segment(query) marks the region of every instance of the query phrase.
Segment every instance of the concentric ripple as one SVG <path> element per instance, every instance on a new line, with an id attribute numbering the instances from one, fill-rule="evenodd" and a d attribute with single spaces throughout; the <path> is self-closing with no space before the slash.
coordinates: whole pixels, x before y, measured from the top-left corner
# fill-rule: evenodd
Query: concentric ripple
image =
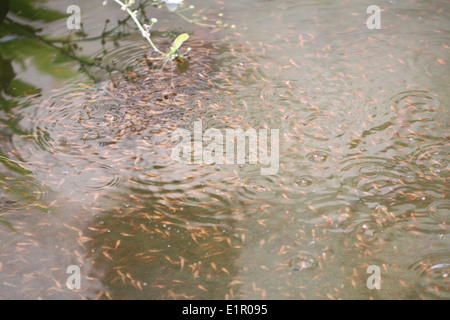
<path id="1" fill-rule="evenodd" d="M 112 70 L 119 72 L 123 72 L 128 70 L 136 66 L 136 61 L 144 59 L 147 52 L 146 48 L 142 42 L 138 41 L 138 36 L 137 35 L 135 41 L 128 41 L 121 46 L 110 49 L 106 53 L 104 52 L 99 53 L 99 57 L 101 57 L 103 65 Z"/>
<path id="2" fill-rule="evenodd" d="M 375 222 L 371 221 L 364 221 L 357 225 L 353 231 L 353 236 L 360 241 L 365 243 L 369 243 L 373 242 L 379 237 L 382 230 L 381 226 Z"/>
<path id="3" fill-rule="evenodd" d="M 202 196 L 199 191 L 190 190 L 184 195 L 183 200 L 183 204 L 187 206 L 194 206 L 194 207 L 199 205 L 203 202 L 201 201 Z"/>
<path id="4" fill-rule="evenodd" d="M 306 159 L 312 162 L 318 163 L 322 163 L 326 161 L 329 155 L 329 153 L 325 151 L 315 151 L 306 155 Z"/>
<path id="5" fill-rule="evenodd" d="M 428 144 L 420 147 L 414 152 L 409 155 L 410 161 L 417 171 L 429 173 L 442 178 L 448 178 L 450 175 L 450 156 L 448 151 L 444 150 L 442 145 L 434 144 Z"/>
<path id="6" fill-rule="evenodd" d="M 3 182 L 0 188 L 0 211 L 7 211 L 15 209 L 19 209 L 38 204 L 43 205 L 46 203 L 49 198 L 51 191 L 48 186 L 38 181 L 33 179 L 18 178 Z"/>
<path id="7" fill-rule="evenodd" d="M 411 141 L 427 139 L 439 139 L 444 134 L 443 129 L 436 125 L 443 119 L 442 115 L 446 113 L 436 95 L 431 92 L 424 90 L 411 90 L 401 92 L 395 95 L 387 101 L 387 107 L 396 114 L 391 119 L 395 126 L 394 133 L 396 137 L 402 137 L 405 141 L 400 143 L 397 138 L 395 144 L 403 145 L 412 143 Z M 431 125 L 435 130 L 430 130 Z"/>
<path id="8" fill-rule="evenodd" d="M 345 239 L 351 239 L 353 243 L 358 243 L 369 244 L 373 243 L 383 235 L 383 227 L 379 224 L 373 220 L 365 219 L 356 219 L 358 220 L 349 219 L 338 223 L 336 228 L 330 231 L 340 234 L 344 235 Z"/>
<path id="9" fill-rule="evenodd" d="M 440 103 L 437 99 L 431 92 L 423 90 L 411 90 L 398 93 L 390 99 L 390 104 L 399 114 L 404 115 L 408 114 L 415 115 L 423 113 L 427 113 L 436 111 L 440 109 Z"/>
<path id="10" fill-rule="evenodd" d="M 427 211 L 429 216 L 433 219 L 439 222 L 450 223 L 450 200 L 440 200 L 434 202 L 430 205 L 428 206 Z"/>
<path id="11" fill-rule="evenodd" d="M 257 173 L 252 176 L 248 176 L 241 179 L 241 187 L 238 193 L 246 199 L 253 199 L 263 197 L 268 197 L 270 198 L 275 196 L 276 192 L 276 178 L 269 176 L 263 176 Z"/>
<path id="12" fill-rule="evenodd" d="M 444 60 L 445 55 L 439 56 L 441 55 L 436 54 L 439 49 L 442 48 L 442 43 L 430 41 L 428 44 L 430 46 L 426 52 L 421 51 L 416 53 L 411 57 L 412 63 L 420 67 L 421 71 L 428 75 L 427 76 L 435 78 L 448 78 L 450 71 L 448 61 Z"/>
<path id="13" fill-rule="evenodd" d="M 352 156 L 350 155 L 345 157 L 342 163 L 342 170 L 345 174 L 346 185 L 350 187 L 353 193 L 355 193 L 361 197 L 376 195 L 386 195 L 391 194 L 401 186 L 392 184 L 394 180 L 398 179 L 399 175 L 408 174 L 410 173 L 406 171 L 407 165 L 402 166 L 391 161 L 378 156 Z"/>
<path id="14" fill-rule="evenodd" d="M 349 155 L 344 158 L 342 162 L 344 166 L 342 167 L 342 171 L 349 171 L 354 173 L 354 176 L 362 177 L 371 180 L 373 180 L 389 172 L 388 167 L 389 169 L 390 165 L 386 159 L 380 157 L 368 156 L 363 157 L 359 156 L 356 157 Z"/>
<path id="15" fill-rule="evenodd" d="M 314 113 L 305 119 L 303 134 L 306 136 L 311 138 L 316 141 L 329 141 L 341 133 L 336 129 L 338 128 L 333 127 L 333 121 L 331 116 L 328 116 L 322 113 Z"/>
<path id="16" fill-rule="evenodd" d="M 122 176 L 120 172 L 116 169 L 108 165 L 92 163 L 85 166 L 76 172 L 76 177 L 74 183 L 75 185 L 83 190 L 90 191 L 98 191 L 115 187 L 119 185 L 122 181 Z"/>
<path id="17" fill-rule="evenodd" d="M 295 189 L 299 189 L 300 190 L 308 187 L 312 185 L 314 181 L 312 177 L 307 175 L 302 175 L 294 178 L 293 185 Z"/>
<path id="18" fill-rule="evenodd" d="M 306 270 L 311 270 L 315 269 L 318 265 L 318 261 L 316 255 L 310 252 L 306 251 L 300 251 L 302 252 L 298 252 L 295 256 L 290 259 L 288 263 L 289 269 L 296 272 L 300 272 Z"/>
<path id="19" fill-rule="evenodd" d="M 450 253 L 443 253 L 441 254 L 436 254 L 430 255 L 420 260 L 413 264 L 408 268 L 411 273 L 412 271 L 416 283 L 421 290 L 418 294 L 422 293 L 426 297 L 433 299 L 450 299 Z"/>
<path id="20" fill-rule="evenodd" d="M 381 175 L 384 170 L 385 169 L 381 166 L 376 165 L 374 164 L 367 163 L 360 165 L 360 167 L 358 169 L 360 176 L 370 179 L 374 179 Z"/>

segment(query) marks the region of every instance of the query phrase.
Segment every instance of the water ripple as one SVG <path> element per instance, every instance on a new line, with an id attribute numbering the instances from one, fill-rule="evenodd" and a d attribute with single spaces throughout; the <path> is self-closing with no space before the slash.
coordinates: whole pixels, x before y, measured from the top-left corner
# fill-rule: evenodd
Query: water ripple
<path id="1" fill-rule="evenodd" d="M 272 176 L 263 176 L 258 173 L 254 173 L 253 175 L 246 176 L 241 179 L 241 187 L 238 192 L 243 198 L 249 200 L 253 200 L 257 198 L 263 198 L 267 199 L 274 198 L 276 195 L 278 190 L 276 182 L 276 178 Z"/>
<path id="2" fill-rule="evenodd" d="M 441 222 L 448 223 L 450 222 L 450 200 L 438 200 L 429 205 L 427 209 L 428 215 L 433 219 L 441 223 Z"/>
<path id="3" fill-rule="evenodd" d="M 122 176 L 120 172 L 116 169 L 110 166 L 103 164 L 93 163 L 84 166 L 76 172 L 74 184 L 83 190 L 88 191 L 97 191 L 112 188 L 117 186 L 121 184 L 122 180 Z"/>
<path id="4" fill-rule="evenodd" d="M 411 163 L 414 169 L 427 175 L 431 173 L 435 176 L 445 179 L 449 178 L 450 174 L 450 156 L 448 150 L 441 144 L 434 143 L 432 144 L 422 145 L 413 152 L 409 154 L 410 163 Z"/>
<path id="5" fill-rule="evenodd" d="M 11 178 L 0 183 L 0 210 L 5 211 L 16 209 L 20 209 L 35 205 L 44 205 L 49 199 L 52 190 L 45 184 L 33 179 L 19 178 Z"/>
<path id="6" fill-rule="evenodd" d="M 309 152 L 306 156 L 306 159 L 312 162 L 319 163 L 325 162 L 327 159 L 329 155 L 329 152 L 325 151 L 315 151 L 310 153 Z"/>
<path id="7" fill-rule="evenodd" d="M 425 296 L 432 299 L 450 299 L 450 253 L 441 253 L 439 254 L 433 254 L 421 259 L 413 264 L 407 269 L 414 275 L 417 284 Z"/>
<path id="8" fill-rule="evenodd" d="M 438 99 L 431 92 L 424 90 L 410 90 L 401 92 L 390 98 L 390 105 L 401 115 L 417 115 L 423 113 L 427 113 L 435 111 L 440 110 L 440 103 Z"/>
<path id="9" fill-rule="evenodd" d="M 300 251 L 293 257 L 289 259 L 288 263 L 289 269 L 296 272 L 300 272 L 306 270 L 313 270 L 318 267 L 318 259 L 316 255 L 314 253 L 306 251 Z"/>

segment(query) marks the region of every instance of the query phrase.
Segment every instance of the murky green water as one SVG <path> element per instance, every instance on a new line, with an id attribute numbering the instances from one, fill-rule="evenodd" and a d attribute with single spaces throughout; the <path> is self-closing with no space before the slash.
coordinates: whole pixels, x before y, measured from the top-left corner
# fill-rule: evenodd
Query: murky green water
<path id="1" fill-rule="evenodd" d="M 236 29 L 210 29 L 186 22 L 164 8 L 147 7 L 147 16 L 159 18 L 154 41 L 163 46 L 183 31 L 190 33 L 190 70 L 184 74 L 168 71 L 155 74 L 142 59 L 149 51 L 134 28 L 119 27 L 100 41 L 106 18 L 110 29 L 127 16 L 110 1 L 105 9 L 99 1 L 45 1 L 43 7 L 64 12 L 69 4 L 80 5 L 85 39 L 67 29 L 65 18 L 51 22 L 29 21 L 10 12 L 3 21 L 0 48 L 2 78 L 0 172 L 0 298 L 89 299 L 441 299 L 450 299 L 450 202 L 449 198 L 450 8 L 448 1 L 384 1 L 377 3 L 381 9 L 381 30 L 368 30 L 366 9 L 373 1 L 185 1 L 197 7 L 187 17 L 198 11 L 213 23 L 221 12 L 223 23 L 236 24 Z M 260 175 L 260 165 L 215 165 L 177 164 L 171 160 L 171 133 L 178 128 L 193 130 L 194 121 L 202 121 L 204 128 L 280 129 L 280 169 L 276 175 Z M 77 46 L 69 59 L 45 39 L 66 39 L 72 35 Z M 82 274 L 80 291 L 66 288 L 67 266 L 80 265 Z M 381 289 L 368 289 L 366 268 L 373 265 L 381 269 Z M 25 23 L 41 29 L 42 39 L 22 28 Z M 94 66 L 83 64 L 83 71 L 74 59 L 97 59 Z M 126 32 L 113 46 L 114 38 L 120 32 Z M 44 18 L 51 14 L 40 11 Z"/>

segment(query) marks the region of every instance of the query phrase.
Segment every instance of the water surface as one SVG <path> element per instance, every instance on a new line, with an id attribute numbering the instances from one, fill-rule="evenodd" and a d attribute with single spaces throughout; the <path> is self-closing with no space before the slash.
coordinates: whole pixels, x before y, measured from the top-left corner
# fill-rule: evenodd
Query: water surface
<path id="1" fill-rule="evenodd" d="M 159 18 L 154 41 L 166 47 L 176 35 L 186 31 L 192 36 L 186 45 L 192 47 L 189 72 L 181 74 L 169 67 L 157 74 L 142 58 L 150 51 L 132 26 L 115 29 L 102 43 L 101 38 L 77 42 L 79 55 L 99 62 L 78 72 L 79 60 L 61 64 L 56 58 L 46 70 L 44 45 L 38 39 L 2 37 L 0 44 L 3 69 L 13 68 L 15 77 L 34 86 L 15 96 L 3 86 L 1 118 L 0 171 L 0 230 L 0 298 L 61 299 L 449 299 L 450 263 L 450 202 L 448 198 L 449 164 L 450 4 L 446 1 L 384 1 L 378 4 L 382 10 L 381 30 L 369 30 L 366 25 L 368 1 L 197 1 L 185 1 L 197 7 L 187 17 L 198 11 L 214 24 L 221 12 L 223 23 L 236 24 L 236 28 L 213 29 L 189 23 L 164 9 L 146 7 L 147 16 Z M 276 175 L 262 176 L 259 165 L 203 165 L 175 164 L 170 157 L 174 144 L 170 135 L 178 128 L 193 130 L 194 121 L 202 121 L 204 128 L 280 129 L 280 169 Z M 88 39 L 100 36 L 107 18 L 111 29 L 126 16 L 111 3 L 74 1 L 81 7 L 83 26 Z M 28 21 L 49 37 L 62 38 L 71 35 L 63 18 L 52 22 Z M 82 272 L 82 289 L 73 291 L 66 287 L 68 265 L 80 265 Z M 367 268 L 373 264 L 381 268 L 381 290 L 367 289 Z M 47 1 L 44 7 L 65 12 L 68 1 Z M 15 46 L 23 46 L 22 56 L 13 56 Z M 112 38 L 122 31 L 127 33 L 116 39 L 116 47 Z"/>

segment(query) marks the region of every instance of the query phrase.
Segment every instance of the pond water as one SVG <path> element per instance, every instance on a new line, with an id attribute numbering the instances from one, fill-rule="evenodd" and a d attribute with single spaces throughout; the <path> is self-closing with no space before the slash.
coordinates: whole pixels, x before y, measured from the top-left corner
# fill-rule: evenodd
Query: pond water
<path id="1" fill-rule="evenodd" d="M 144 3 L 146 16 L 158 18 L 152 40 L 165 49 L 178 34 L 189 32 L 189 70 L 182 74 L 169 64 L 159 73 L 145 58 L 151 51 L 129 19 L 116 27 L 127 15 L 111 0 L 105 8 L 100 1 L 44 1 L 31 10 L 31 1 L 12 2 L 7 17 L 2 19 L 0 45 L 2 93 L 0 116 L 0 298 L 51 299 L 450 299 L 449 105 L 450 101 L 450 3 L 446 1 L 297 1 L 293 0 L 185 1 L 185 18 L 199 17 L 203 23 L 233 24 L 237 27 L 211 28 L 187 21 L 173 12 Z M 172 133 L 179 128 L 192 131 L 199 120 L 206 129 L 279 129 L 279 172 L 262 176 L 260 164 L 185 164 L 172 161 Z M 61 14 L 72 4 L 80 6 L 84 34 L 69 30 Z M 368 29 L 366 9 L 376 3 L 381 9 L 381 29 Z M 69 265 L 81 267 L 81 289 L 71 291 L 66 285 Z M 380 267 L 381 289 L 368 289 L 368 266 Z"/>

